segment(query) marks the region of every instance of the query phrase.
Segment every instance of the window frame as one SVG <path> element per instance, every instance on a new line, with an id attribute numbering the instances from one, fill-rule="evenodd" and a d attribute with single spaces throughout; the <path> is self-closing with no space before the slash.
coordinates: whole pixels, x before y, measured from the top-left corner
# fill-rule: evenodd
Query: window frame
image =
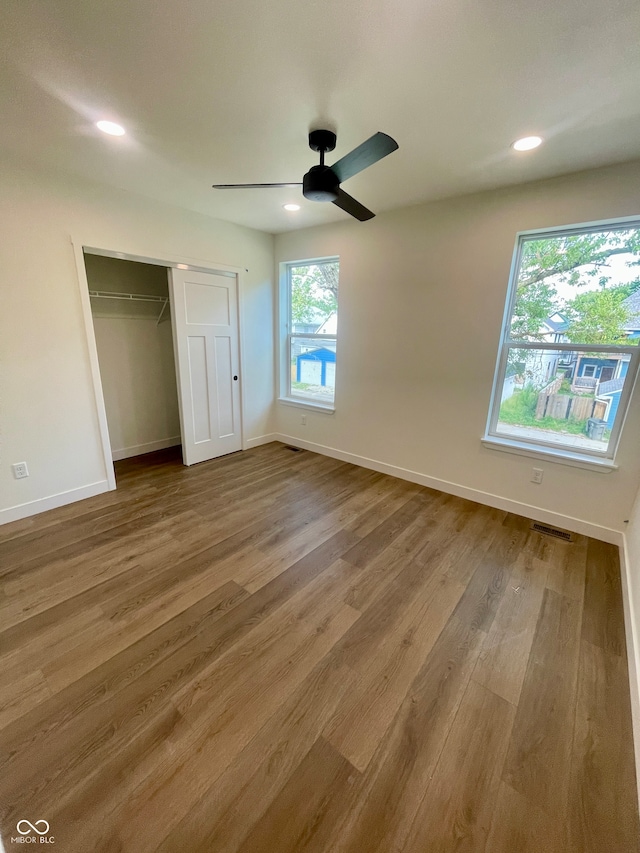
<path id="1" fill-rule="evenodd" d="M 510 337 L 512 319 L 517 296 L 517 282 L 521 263 L 523 244 L 528 240 L 550 238 L 563 235 L 576 235 L 630 227 L 640 228 L 640 217 L 634 216 L 581 224 L 517 232 L 510 273 L 486 428 L 482 441 L 486 446 L 531 456 L 542 456 L 568 464 L 612 470 L 616 468 L 615 459 L 620 439 L 637 379 L 640 365 L 640 345 L 601 345 L 515 340 Z M 574 448 L 551 441 L 531 438 L 525 439 L 497 431 L 503 386 L 506 378 L 509 349 L 563 352 L 573 352 L 585 354 L 623 354 L 631 356 L 616 415 L 606 451 L 599 451 L 586 448 Z"/>
<path id="2" fill-rule="evenodd" d="M 291 313 L 291 269 L 298 267 L 336 263 L 340 264 L 340 256 L 328 256 L 317 258 L 307 258 L 280 262 L 279 289 L 279 336 L 280 346 L 278 352 L 279 361 L 278 370 L 278 403 L 330 414 L 334 414 L 338 377 L 338 332 L 334 335 L 292 332 Z M 334 399 L 331 404 L 296 395 L 291 389 L 290 357 L 292 342 L 295 338 L 308 339 L 316 339 L 333 342 L 336 348 L 336 364 L 334 394 Z"/>

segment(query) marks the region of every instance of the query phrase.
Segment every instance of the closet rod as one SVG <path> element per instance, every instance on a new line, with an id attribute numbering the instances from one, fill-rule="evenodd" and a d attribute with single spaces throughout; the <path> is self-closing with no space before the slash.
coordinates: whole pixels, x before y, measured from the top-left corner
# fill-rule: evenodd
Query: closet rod
<path id="1" fill-rule="evenodd" d="M 162 303 L 166 304 L 168 301 L 168 297 L 157 296 L 153 295 L 140 294 L 122 293 L 113 292 L 91 291 L 90 289 L 89 293 L 90 297 L 117 299 L 144 301 Z"/>

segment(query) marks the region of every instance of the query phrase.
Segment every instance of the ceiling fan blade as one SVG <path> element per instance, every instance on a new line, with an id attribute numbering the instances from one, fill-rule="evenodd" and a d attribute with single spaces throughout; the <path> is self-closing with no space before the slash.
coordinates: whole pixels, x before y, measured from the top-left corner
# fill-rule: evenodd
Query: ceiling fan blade
<path id="1" fill-rule="evenodd" d="M 249 188 L 251 189 L 269 187 L 293 187 L 302 186 L 301 182 L 296 183 L 269 183 L 247 184 L 234 184 L 212 185 L 212 188 L 219 189 L 228 189 Z"/>
<path id="2" fill-rule="evenodd" d="M 385 133 L 378 132 L 335 163 L 331 168 L 341 183 L 380 160 L 399 148 L 398 143 Z"/>
<path id="3" fill-rule="evenodd" d="M 365 221 L 369 220 L 375 216 L 373 212 L 369 210 L 342 189 L 339 189 L 337 199 L 333 201 L 334 204 L 360 221 Z"/>

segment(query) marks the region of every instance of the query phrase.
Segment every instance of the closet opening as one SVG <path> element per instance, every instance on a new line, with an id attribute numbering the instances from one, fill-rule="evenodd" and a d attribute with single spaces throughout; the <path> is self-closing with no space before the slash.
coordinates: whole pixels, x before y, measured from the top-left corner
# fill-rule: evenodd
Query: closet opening
<path id="1" fill-rule="evenodd" d="M 144 455 L 154 453 L 148 464 L 175 464 L 179 455 L 187 466 L 243 449 L 239 310 L 240 286 L 239 271 L 230 267 L 196 266 L 180 262 L 139 257 L 76 245 L 75 250 L 81 285 L 87 287 L 83 302 L 99 425 L 109 488 L 116 488 L 114 462 L 128 460 L 145 464 Z"/>
<path id="2" fill-rule="evenodd" d="M 180 452 L 181 434 L 167 267 L 93 254 L 85 252 L 84 257 L 101 382 L 113 462 L 172 447 Z"/>

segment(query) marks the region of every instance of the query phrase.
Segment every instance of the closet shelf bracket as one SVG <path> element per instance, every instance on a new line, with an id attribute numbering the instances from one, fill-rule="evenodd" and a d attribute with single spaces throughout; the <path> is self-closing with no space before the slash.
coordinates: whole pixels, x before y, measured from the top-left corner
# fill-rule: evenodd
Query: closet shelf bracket
<path id="1" fill-rule="evenodd" d="M 156 326 L 159 326 L 163 316 L 168 303 L 168 299 L 166 299 L 163 305 L 160 313 L 158 317 L 156 322 Z"/>

